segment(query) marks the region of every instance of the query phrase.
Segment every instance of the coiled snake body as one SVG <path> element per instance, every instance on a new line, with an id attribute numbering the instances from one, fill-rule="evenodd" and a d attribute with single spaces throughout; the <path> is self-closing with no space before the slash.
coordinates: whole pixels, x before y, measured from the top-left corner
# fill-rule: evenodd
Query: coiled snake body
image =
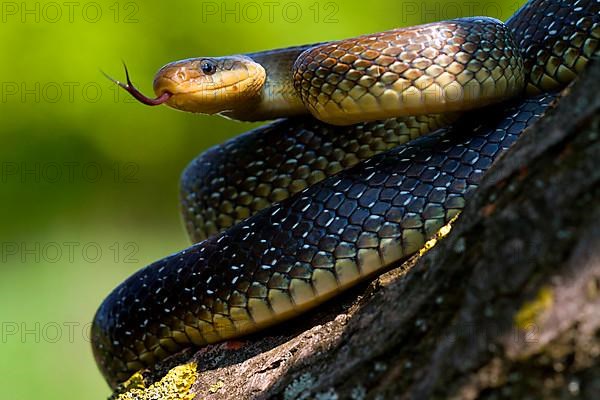
<path id="1" fill-rule="evenodd" d="M 154 263 L 131 276 L 108 296 L 97 312 L 92 329 L 92 345 L 98 365 L 112 387 L 128 378 L 131 374 L 186 347 L 205 345 L 252 332 L 302 313 L 356 283 L 410 257 L 462 210 L 466 195 L 473 190 L 494 160 L 516 140 L 523 130 L 541 116 L 555 96 L 549 93 L 563 87 L 597 55 L 600 36 L 600 3 L 596 0 L 563 1 L 531 0 L 504 25 L 489 18 L 468 18 L 381 33 L 348 40 L 240 56 L 183 60 L 162 67 L 155 80 L 156 100 L 147 99 L 129 84 L 120 84 L 146 104 L 166 104 L 186 111 L 214 113 L 245 120 L 293 116 L 255 130 L 205 152 L 190 164 L 182 176 L 182 209 L 189 233 L 196 245 Z M 521 98 L 458 116 L 456 112 L 494 103 L 516 96 Z M 439 128 L 458 118 L 449 128 Z"/>

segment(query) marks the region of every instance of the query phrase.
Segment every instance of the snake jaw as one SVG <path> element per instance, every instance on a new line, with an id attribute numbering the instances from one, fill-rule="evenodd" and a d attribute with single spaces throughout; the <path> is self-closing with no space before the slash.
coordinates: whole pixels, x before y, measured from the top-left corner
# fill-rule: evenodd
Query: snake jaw
<path id="1" fill-rule="evenodd" d="M 165 91 L 155 98 L 153 99 L 146 96 L 139 91 L 132 83 L 130 79 L 127 67 L 124 62 L 123 64 L 125 70 L 126 78 L 126 83 L 121 82 L 113 78 L 107 74 L 105 72 L 101 71 L 107 78 L 125 90 L 132 95 L 135 99 L 139 101 L 143 104 L 151 106 L 155 106 L 160 105 L 168 101 L 173 95 L 171 92 Z"/>

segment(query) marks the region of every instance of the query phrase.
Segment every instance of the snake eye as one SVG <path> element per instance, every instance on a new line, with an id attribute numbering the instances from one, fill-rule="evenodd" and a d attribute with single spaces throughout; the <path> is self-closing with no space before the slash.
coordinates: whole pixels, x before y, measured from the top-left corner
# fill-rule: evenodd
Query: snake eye
<path id="1" fill-rule="evenodd" d="M 217 68 L 214 62 L 213 62 L 209 60 L 203 60 L 200 65 L 200 67 L 203 73 L 207 75 L 211 75 L 215 73 Z"/>

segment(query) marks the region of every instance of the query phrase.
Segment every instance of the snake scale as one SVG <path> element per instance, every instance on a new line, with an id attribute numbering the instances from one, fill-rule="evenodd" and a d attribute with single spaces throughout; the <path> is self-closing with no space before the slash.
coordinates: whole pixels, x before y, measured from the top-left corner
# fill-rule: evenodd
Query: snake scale
<path id="1" fill-rule="evenodd" d="M 196 58 L 171 63 L 160 70 L 154 82 L 157 99 L 147 99 L 128 82 L 121 85 L 145 104 L 165 104 L 186 111 L 209 113 L 242 120 L 258 120 L 288 116 L 208 150 L 193 161 L 183 173 L 181 188 L 182 209 L 190 237 L 196 244 L 139 270 L 114 290 L 99 307 L 92 326 L 92 347 L 98 366 L 112 388 L 144 368 L 184 348 L 209 344 L 250 333 L 300 314 L 358 283 L 413 255 L 463 209 L 467 195 L 476 188 L 487 168 L 549 107 L 558 92 L 597 55 L 600 36 L 600 2 L 596 0 L 531 0 L 504 24 L 486 17 L 468 18 L 389 31 L 348 40 L 221 58 Z M 488 106 L 475 111 L 458 112 Z"/>

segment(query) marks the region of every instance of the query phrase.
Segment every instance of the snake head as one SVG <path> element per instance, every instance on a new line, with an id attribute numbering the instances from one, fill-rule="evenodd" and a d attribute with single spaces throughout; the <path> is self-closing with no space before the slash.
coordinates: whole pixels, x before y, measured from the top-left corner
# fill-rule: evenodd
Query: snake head
<path id="1" fill-rule="evenodd" d="M 260 99 L 263 86 L 266 80 L 266 71 L 260 64 L 245 56 L 229 56 L 225 57 L 205 58 L 194 58 L 177 61 L 163 66 L 157 73 L 154 79 L 154 90 L 158 98 L 169 93 L 169 98 L 165 103 L 173 108 L 194 113 L 215 114 L 247 107 Z"/>

